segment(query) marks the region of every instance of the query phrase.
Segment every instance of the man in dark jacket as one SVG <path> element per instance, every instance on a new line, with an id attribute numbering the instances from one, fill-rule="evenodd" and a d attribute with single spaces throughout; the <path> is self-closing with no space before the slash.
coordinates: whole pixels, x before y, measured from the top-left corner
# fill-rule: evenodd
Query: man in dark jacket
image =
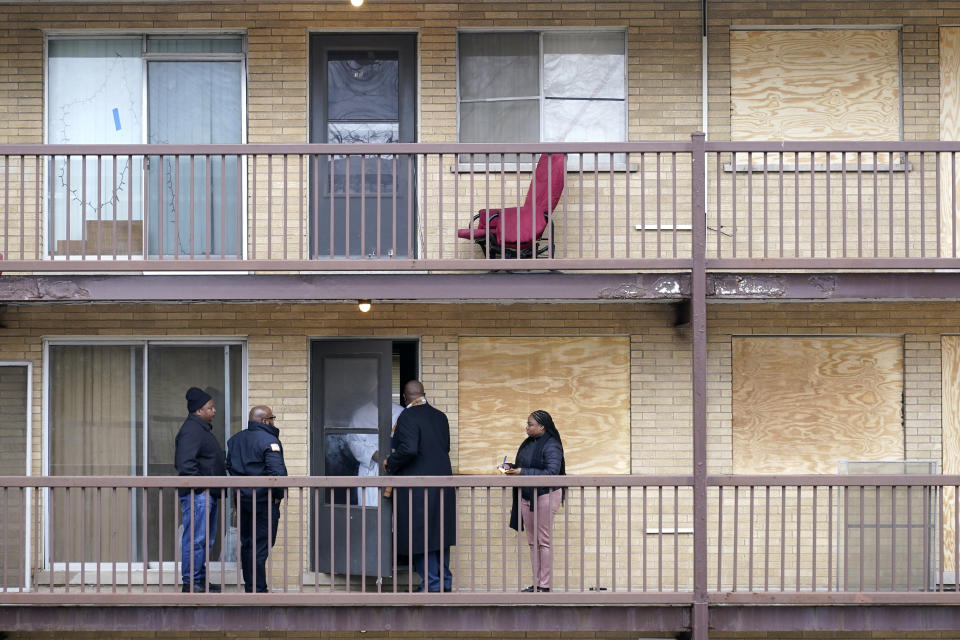
<path id="1" fill-rule="evenodd" d="M 413 567 L 425 580 L 416 590 L 421 591 L 425 584 L 429 591 L 451 590 L 452 575 L 449 569 L 450 548 L 456 541 L 456 501 L 454 488 L 430 488 L 427 492 L 427 503 L 425 508 L 423 489 L 399 489 L 395 490 L 397 517 L 397 553 L 402 556 L 412 552 Z M 393 436 L 393 453 L 383 462 L 386 473 L 411 476 L 448 476 L 453 474 L 449 456 L 450 446 L 449 424 L 445 414 L 426 403 L 423 385 L 414 379 L 405 385 L 403 394 L 408 406 L 398 417 L 396 430 Z M 424 521 L 425 509 L 427 530 L 425 543 Z"/>
<path id="2" fill-rule="evenodd" d="M 283 497 L 283 489 L 261 489 L 241 488 L 240 492 L 240 523 L 241 567 L 246 592 L 251 593 L 255 582 L 257 593 L 267 593 L 266 562 L 269 550 L 275 544 L 280 514 L 280 503 Z M 276 417 L 270 407 L 261 405 L 251 408 L 247 429 L 232 436 L 228 442 L 227 467 L 230 474 L 236 476 L 287 476 L 282 447 L 279 438 L 279 431 L 275 424 Z"/>
<path id="3" fill-rule="evenodd" d="M 216 537 L 219 491 L 202 488 L 183 488 L 178 491 L 183 527 L 181 542 L 182 592 L 220 592 L 220 585 L 206 584 L 206 565 L 207 555 Z M 211 424 L 216 413 L 214 400 L 207 392 L 192 386 L 186 393 L 187 407 L 189 414 L 175 438 L 175 466 L 180 476 L 225 476 L 224 451 L 213 433 Z"/>

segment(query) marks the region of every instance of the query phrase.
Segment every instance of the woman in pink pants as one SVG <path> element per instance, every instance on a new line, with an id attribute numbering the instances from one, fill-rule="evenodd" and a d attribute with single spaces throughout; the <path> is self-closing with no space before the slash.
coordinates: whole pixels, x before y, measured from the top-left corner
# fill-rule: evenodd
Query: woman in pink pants
<path id="1" fill-rule="evenodd" d="M 553 562 L 552 547 L 552 524 L 554 515 L 559 508 L 563 499 L 563 489 L 554 487 L 524 487 L 520 489 L 519 511 L 530 549 L 535 584 L 522 590 L 526 592 L 547 592 L 551 591 Z M 526 428 L 527 437 L 520 446 L 513 464 L 504 473 L 522 475 L 565 475 L 565 462 L 561 437 L 549 413 L 538 409 L 528 416 Z M 510 527 L 519 530 L 517 514 L 517 493 L 515 489 Z"/>

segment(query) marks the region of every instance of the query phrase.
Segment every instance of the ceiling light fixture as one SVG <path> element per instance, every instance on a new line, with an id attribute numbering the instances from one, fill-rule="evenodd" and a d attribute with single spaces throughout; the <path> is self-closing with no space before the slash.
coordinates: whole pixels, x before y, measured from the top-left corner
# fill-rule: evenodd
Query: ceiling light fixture
<path id="1" fill-rule="evenodd" d="M 370 300 L 366 299 L 362 299 L 358 301 L 358 308 L 362 313 L 366 313 L 370 311 L 372 305 Z M 351 0 L 354 1 L 356 0 Z"/>
<path id="2" fill-rule="evenodd" d="M 359 7 L 363 5 L 364 1 L 365 0 L 350 0 L 350 4 L 355 7 Z"/>

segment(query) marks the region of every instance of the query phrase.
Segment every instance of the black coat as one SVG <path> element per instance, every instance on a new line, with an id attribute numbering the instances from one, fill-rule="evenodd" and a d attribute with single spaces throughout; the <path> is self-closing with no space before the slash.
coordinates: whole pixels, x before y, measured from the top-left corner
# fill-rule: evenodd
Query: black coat
<path id="1" fill-rule="evenodd" d="M 515 460 L 515 465 L 521 468 L 521 475 L 565 475 L 565 467 L 564 454 L 561 442 L 546 431 L 542 436 L 526 438 L 519 448 Z M 522 527 L 518 514 L 518 492 L 526 500 L 533 502 L 534 487 L 525 487 L 513 491 L 510 521 L 510 527 L 519 531 Z M 536 487 L 536 496 L 544 495 L 554 490 L 554 487 Z"/>
<path id="2" fill-rule="evenodd" d="M 453 474 L 449 456 L 450 446 L 449 424 L 445 414 L 428 404 L 408 407 L 401 413 L 393 439 L 393 451 L 387 460 L 387 472 L 399 476 L 448 476 Z M 408 554 L 412 541 L 412 552 L 416 554 L 440 549 L 456 543 L 456 494 L 454 488 L 443 489 L 443 513 L 441 518 L 441 488 L 428 488 L 425 505 L 423 488 L 395 489 L 397 512 L 397 553 L 402 556 Z M 426 547 L 424 543 L 424 516 L 426 510 L 428 537 Z M 412 539 L 410 534 L 412 522 Z M 443 533 L 441 545 L 441 528 Z"/>
<path id="3" fill-rule="evenodd" d="M 194 414 L 190 414 L 181 427 L 175 439 L 175 466 L 180 476 L 226 476 L 224 452 L 212 431 L 212 426 Z M 181 489 L 179 495 L 189 495 L 189 489 Z M 219 491 L 212 491 L 211 495 L 215 498 L 219 497 Z M 195 492 L 202 492 L 203 488 L 196 488 Z"/>
<path id="4" fill-rule="evenodd" d="M 226 465 L 231 476 L 288 476 L 283 456 L 283 449 L 279 439 L 279 429 L 272 425 L 250 421 L 247 428 L 232 436 L 228 442 L 228 450 Z M 262 488 L 256 491 L 258 501 L 266 501 L 269 493 L 276 499 L 283 498 L 284 489 L 275 489 L 271 492 Z M 253 491 L 247 487 L 239 490 L 240 494 L 248 500 L 252 497 Z"/>

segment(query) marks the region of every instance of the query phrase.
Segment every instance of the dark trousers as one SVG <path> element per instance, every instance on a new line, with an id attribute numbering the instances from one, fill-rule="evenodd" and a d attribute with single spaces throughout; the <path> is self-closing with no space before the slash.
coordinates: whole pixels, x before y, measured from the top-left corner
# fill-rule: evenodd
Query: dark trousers
<path id="1" fill-rule="evenodd" d="M 280 502 L 269 502 L 265 499 L 258 500 L 242 497 L 240 501 L 240 518 L 239 527 L 241 554 L 241 565 L 245 591 L 252 592 L 255 580 L 257 592 L 267 592 L 266 562 L 270 548 L 275 544 L 280 514 Z"/>

